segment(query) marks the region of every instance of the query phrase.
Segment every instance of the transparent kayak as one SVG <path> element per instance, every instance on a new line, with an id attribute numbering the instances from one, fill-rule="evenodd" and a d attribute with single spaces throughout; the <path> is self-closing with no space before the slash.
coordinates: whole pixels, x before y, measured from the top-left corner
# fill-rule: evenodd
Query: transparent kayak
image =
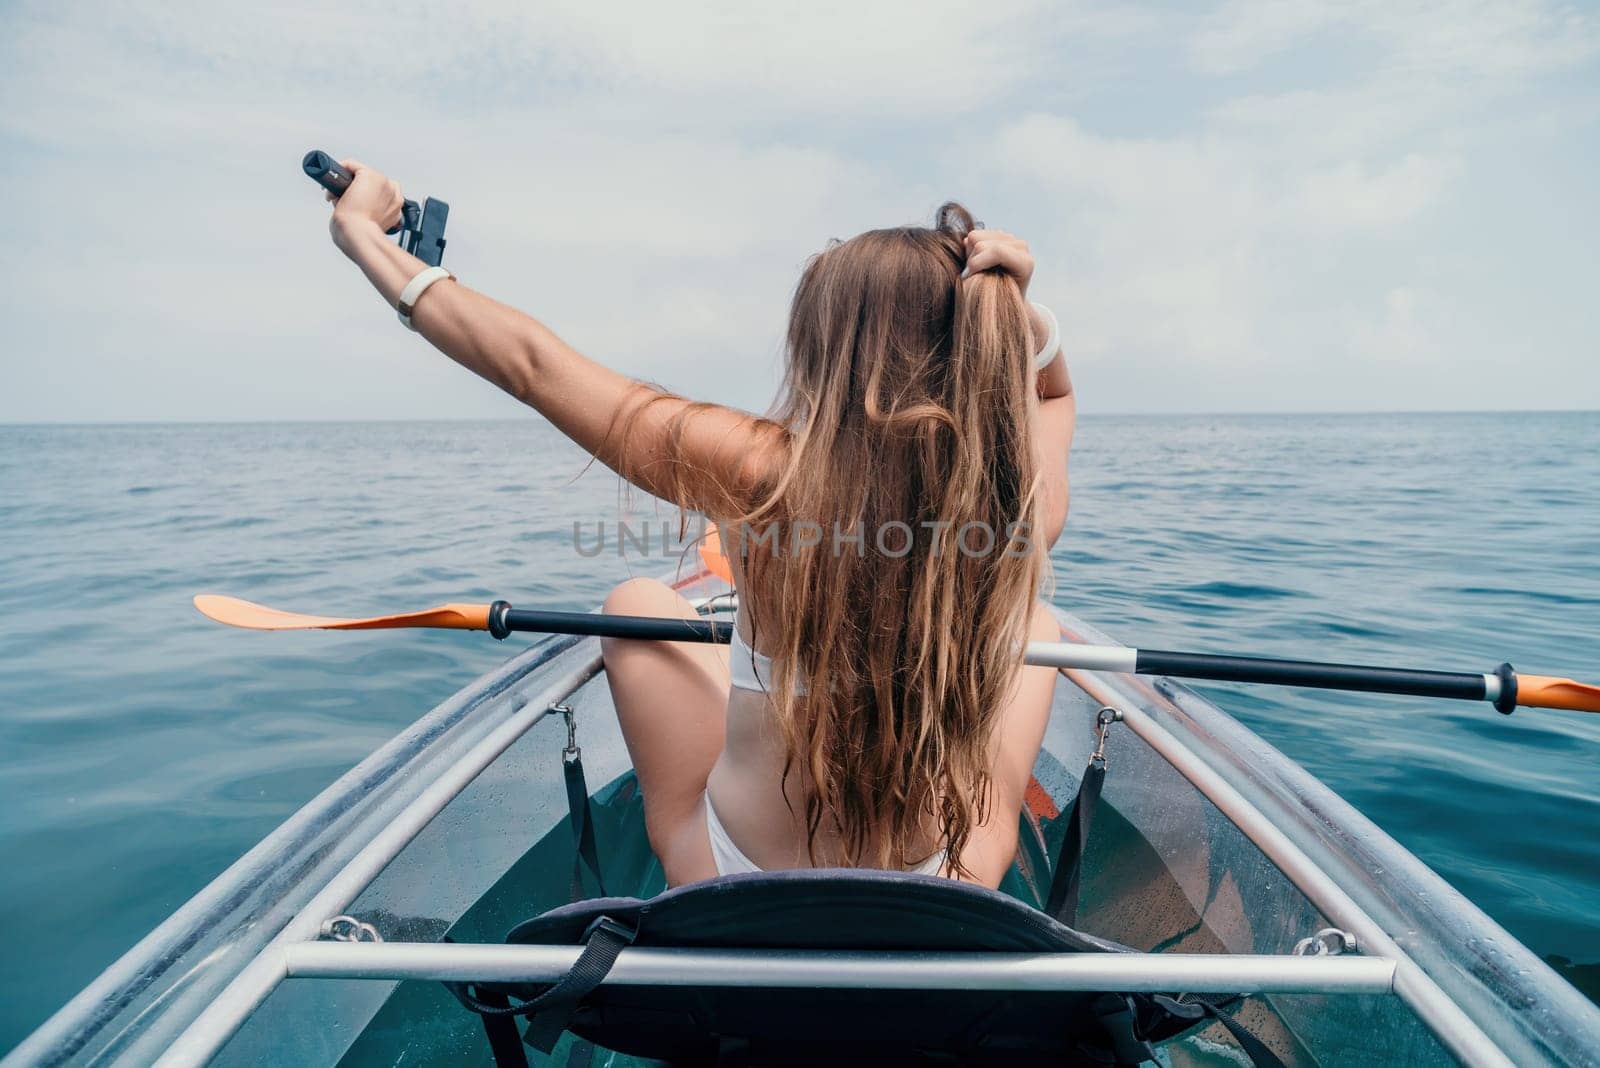
<path id="1" fill-rule="evenodd" d="M 424 716 L 323 791 L 130 950 L 5 1058 L 3 1064 L 258 1065 L 493 1063 L 481 1029 L 436 980 L 471 977 L 475 947 L 498 943 L 511 925 L 568 901 L 574 853 L 561 767 L 571 724 L 583 755 L 608 889 L 647 898 L 665 886 L 644 834 L 640 804 L 603 675 L 598 639 L 555 636 L 531 645 Z M 1107 706 L 1121 713 L 1105 740 L 1107 775 L 1085 855 L 1077 929 L 1141 951 L 1122 957 L 1116 977 L 1088 976 L 1076 963 L 1032 962 L 1031 989 L 1083 990 L 1107 981 L 1150 990 L 1205 987 L 1251 993 L 1235 1016 L 1288 1064 L 1600 1065 L 1600 1010 L 1521 944 L 1329 789 L 1209 701 L 1168 679 L 1065 670 L 1028 803 L 1037 827 L 1071 802 L 1096 741 L 1097 714 Z M 1157 1060 L 1172 1065 L 1244 1063 L 1216 1024 L 1159 1047 Z M 1045 856 L 1023 853 L 1003 889 L 1034 905 Z M 372 926 L 382 946 L 328 940 L 328 922 L 341 915 Z M 702 574 L 675 584 L 691 599 L 710 601 L 729 592 L 719 579 Z M 1064 640 L 1110 644 L 1091 626 L 1058 610 Z M 973 983 L 1006 983 L 1004 969 L 967 976 Z M 841 961 L 838 982 L 858 982 Z"/>

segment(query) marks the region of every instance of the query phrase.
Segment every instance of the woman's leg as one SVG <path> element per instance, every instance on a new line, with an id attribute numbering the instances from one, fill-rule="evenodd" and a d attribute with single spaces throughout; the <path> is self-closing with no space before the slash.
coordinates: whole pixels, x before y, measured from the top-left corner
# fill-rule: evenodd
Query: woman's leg
<path id="1" fill-rule="evenodd" d="M 729 687 L 728 646 L 605 638 L 602 643 L 606 672 L 624 739 L 640 784 L 649 839 L 671 886 L 715 876 L 702 803 L 709 775 L 723 748 Z M 660 581 L 634 578 L 613 588 L 602 609 L 609 614 L 699 618 L 690 602 Z"/>

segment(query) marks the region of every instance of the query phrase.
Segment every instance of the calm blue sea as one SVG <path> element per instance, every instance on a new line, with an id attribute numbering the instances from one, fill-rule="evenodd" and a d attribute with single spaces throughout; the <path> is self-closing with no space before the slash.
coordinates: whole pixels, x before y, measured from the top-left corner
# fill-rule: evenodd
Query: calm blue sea
<path id="1" fill-rule="evenodd" d="M 296 807 L 390 735 L 509 652 L 483 636 L 445 633 L 265 634 L 231 631 L 203 620 L 189 605 L 194 592 L 226 592 L 289 608 L 357 614 L 503 596 L 519 604 L 588 609 L 621 577 L 665 571 L 663 559 L 584 558 L 573 550 L 572 521 L 616 520 L 619 484 L 546 426 L 532 418 L 504 424 L 433 424 L 0 427 L 0 944 L 0 1047 L 3 1051 Z M 1131 644 L 1487 671 L 1504 659 L 1534 673 L 1600 678 L 1600 414 L 1084 417 L 1074 458 L 1072 519 L 1056 555 L 1057 601 Z M 1505 719 L 1483 705 L 1220 686 L 1204 687 L 1216 700 L 1323 779 L 1594 996 L 1600 945 L 1600 716 L 1524 711 Z"/>

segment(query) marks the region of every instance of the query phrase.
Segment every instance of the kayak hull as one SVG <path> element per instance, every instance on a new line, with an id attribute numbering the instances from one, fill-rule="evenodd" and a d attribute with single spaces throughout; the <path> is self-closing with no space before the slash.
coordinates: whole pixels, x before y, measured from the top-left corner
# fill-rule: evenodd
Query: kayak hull
<path id="1" fill-rule="evenodd" d="M 556 637 L 536 642 L 435 709 L 338 780 L 170 918 L 5 1059 L 5 1065 L 87 1063 L 360 1063 L 407 1048 L 393 1021 L 434 1019 L 427 984 L 374 979 L 288 979 L 289 955 L 339 912 L 373 923 L 389 942 L 499 941 L 511 925 L 565 900 L 572 853 L 560 767 L 567 726 L 547 709 L 558 702 L 572 707 L 590 785 L 611 808 L 600 834 L 609 865 L 607 891 L 648 895 L 663 884 L 648 850 L 595 639 Z M 1424 865 L 1298 766 L 1204 698 L 1167 679 L 1070 671 L 1063 675 L 1028 811 L 1043 827 L 1072 796 L 1094 743 L 1095 713 L 1105 704 L 1124 712 L 1107 743 L 1108 773 L 1085 864 L 1079 928 L 1138 949 L 1180 954 L 1283 955 L 1324 927 L 1354 934 L 1361 952 L 1396 962 L 1393 994 L 1279 994 L 1252 1000 L 1251 1017 L 1292 1064 L 1371 1061 L 1374 1042 L 1393 1063 L 1592 1064 L 1600 1042 L 1600 1011 Z M 477 1021 L 458 1010 L 437 1025 L 462 1041 L 462 1056 L 484 1057 Z M 1168 1051 L 1172 1063 L 1205 1063 L 1218 1036 L 1206 1032 Z M 1012 893 L 1037 893 L 1044 853 L 1020 859 Z M 726 593 L 723 581 L 705 573 L 676 584 L 691 598 Z M 1058 612 L 1066 640 L 1109 642 L 1075 617 Z"/>

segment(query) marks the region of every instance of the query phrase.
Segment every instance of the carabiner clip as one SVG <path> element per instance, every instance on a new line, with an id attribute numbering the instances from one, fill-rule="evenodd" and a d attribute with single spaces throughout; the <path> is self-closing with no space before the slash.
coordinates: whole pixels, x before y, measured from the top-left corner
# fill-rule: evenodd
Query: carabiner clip
<path id="1" fill-rule="evenodd" d="M 562 752 L 564 762 L 571 764 L 581 758 L 581 750 L 576 741 L 576 727 L 574 710 L 569 706 L 562 704 L 551 705 L 550 711 L 561 714 L 565 719 L 567 731 L 566 745 Z"/>
<path id="2" fill-rule="evenodd" d="M 1112 724 L 1123 719 L 1122 713 L 1113 707 L 1107 706 L 1100 709 L 1096 718 L 1096 747 L 1090 758 L 1091 763 L 1096 763 L 1103 769 L 1106 765 L 1104 750 L 1109 730 Z"/>

